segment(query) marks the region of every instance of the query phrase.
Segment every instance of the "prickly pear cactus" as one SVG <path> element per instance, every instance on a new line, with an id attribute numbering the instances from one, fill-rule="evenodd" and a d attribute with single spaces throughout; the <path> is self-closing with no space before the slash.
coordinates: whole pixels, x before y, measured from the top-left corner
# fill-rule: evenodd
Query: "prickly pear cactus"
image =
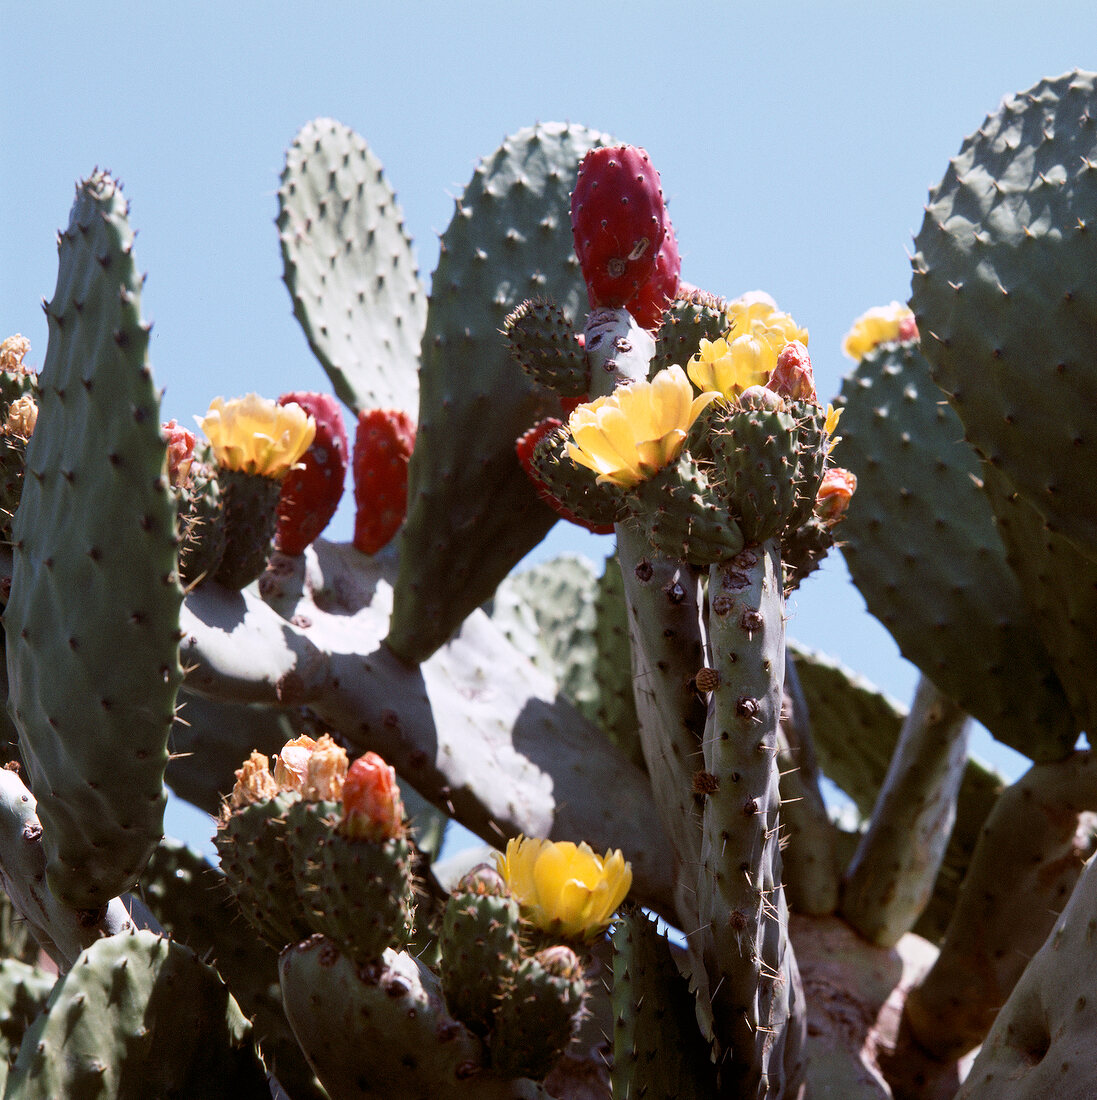
<path id="1" fill-rule="evenodd" d="M 14 523 L 11 595 L 4 614 L 8 658 L 9 706 L 19 731 L 21 751 L 43 824 L 50 886 L 74 909 L 98 909 L 133 884 L 160 839 L 166 797 L 163 782 L 176 695 L 182 676 L 178 653 L 181 589 L 176 578 L 175 503 L 166 479 L 166 452 L 160 429 L 159 396 L 147 359 L 149 327 L 139 315 L 142 278 L 135 263 L 126 202 L 113 178 L 101 172 L 79 185 L 69 224 L 60 237 L 58 287 L 46 308 L 51 338 L 39 380 L 41 409 L 27 451 L 27 477 Z"/>
<path id="2" fill-rule="evenodd" d="M 106 173 L 82 182 L 64 234 L 44 367 L 31 383 L 23 343 L 0 345 L 4 507 L 19 506 L 0 563 L 10 743 L 0 775 L 0 881 L 24 928 L 62 972 L 56 984 L 32 968 L 37 954 L 0 919 L 0 1039 L 12 1057 L 5 1096 L 275 1095 L 282 1097 L 803 1097 L 1092 1096 L 1097 1075 L 1087 1000 L 1097 822 L 1097 765 L 1076 739 L 1097 710 L 1097 585 L 1085 415 L 1092 403 L 1095 76 L 1073 72 L 1006 101 L 969 140 L 930 200 L 914 263 L 914 314 L 899 303 L 866 313 L 843 346 L 858 361 L 835 411 L 816 394 L 805 330 L 760 291 L 729 301 L 679 284 L 679 250 L 650 162 L 631 146 L 593 156 L 575 198 L 580 161 L 606 139 L 583 127 L 547 124 L 516 132 L 479 166 L 456 206 L 427 299 L 391 189 L 366 142 L 330 119 L 306 125 L 286 156 L 278 226 L 294 309 L 339 398 L 401 440 L 355 473 L 386 467 L 380 493 L 360 492 L 354 544 L 318 540 L 320 500 L 298 500 L 309 529 L 267 561 L 268 539 L 234 593 L 217 582 L 228 493 L 190 432 L 160 424 L 124 201 Z M 923 674 L 909 709 L 825 656 L 786 643 L 787 599 L 837 543 L 867 604 Z M 219 465 L 240 470 L 279 450 L 284 477 L 307 449 L 306 426 L 276 428 L 275 402 L 250 394 L 213 446 Z M 219 820 L 220 871 L 160 840 L 165 779 Z M 604 570 L 566 558 L 507 576 L 560 515 L 615 535 Z M 1033 763 L 1012 785 L 966 754 L 969 714 Z M 453 818 L 501 850 L 469 875 L 469 853 L 436 861 L 442 823 Z M 850 797 L 848 809 L 822 797 L 828 781 Z"/>

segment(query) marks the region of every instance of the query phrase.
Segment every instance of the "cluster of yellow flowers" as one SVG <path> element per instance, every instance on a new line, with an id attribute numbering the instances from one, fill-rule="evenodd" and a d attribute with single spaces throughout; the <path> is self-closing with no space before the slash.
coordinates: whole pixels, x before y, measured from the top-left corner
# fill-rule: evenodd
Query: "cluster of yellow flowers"
<path id="1" fill-rule="evenodd" d="M 217 463 L 223 468 L 280 480 L 297 464 L 313 442 L 316 428 L 315 420 L 299 405 L 291 403 L 284 406 L 251 392 L 243 398 L 226 401 L 219 397 L 214 399 L 205 417 L 196 420 L 210 441 Z"/>
<path id="2" fill-rule="evenodd" d="M 649 381 L 634 382 L 617 388 L 613 394 L 576 407 L 567 422 L 571 437 L 566 450 L 573 461 L 596 472 L 598 483 L 609 483 L 625 489 L 632 488 L 675 460 L 682 450 L 689 430 L 706 405 L 720 397 L 734 399 L 743 389 L 766 381 L 785 345 L 793 341 L 807 342 L 808 333 L 766 295 L 755 293 L 738 298 L 728 306 L 729 334 L 715 341 L 702 340 L 698 353 L 691 358 L 685 370 L 676 365 L 666 368 Z M 702 392 L 695 397 L 694 385 Z"/>
<path id="3" fill-rule="evenodd" d="M 759 291 L 735 299 L 728 307 L 729 333 L 715 341 L 701 340 L 699 351 L 687 363 L 687 373 L 696 386 L 703 391 L 715 391 L 732 399 L 749 386 L 764 384 L 776 365 L 778 356 L 785 345 L 794 341 L 807 345 L 809 332 L 796 324 L 790 315 L 779 310 L 772 298 Z"/>

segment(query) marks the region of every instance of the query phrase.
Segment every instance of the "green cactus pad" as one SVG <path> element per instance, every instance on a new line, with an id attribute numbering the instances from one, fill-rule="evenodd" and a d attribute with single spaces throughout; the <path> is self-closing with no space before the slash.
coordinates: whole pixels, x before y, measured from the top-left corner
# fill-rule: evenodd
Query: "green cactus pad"
<path id="1" fill-rule="evenodd" d="M 283 1012 L 276 953 L 253 931 L 249 923 L 236 919 L 226 920 L 223 907 L 212 903 L 227 890 L 223 877 L 203 855 L 174 840 L 165 838 L 157 849 L 140 880 L 140 894 L 171 939 L 187 947 L 216 968 L 259 1036 L 264 1064 L 294 1100 L 321 1100 L 321 1093 L 295 1039 Z"/>
<path id="2" fill-rule="evenodd" d="M 438 1100 L 443 1097 L 473 1100 L 504 1100 L 542 1097 L 547 1094 L 529 1081 L 503 1081 L 487 1072 L 482 1042 L 446 1012 L 437 980 L 422 963 L 404 952 L 386 950 L 376 966 L 360 966 L 319 935 L 282 953 L 280 975 L 286 1012 L 307 1058 L 332 1098 L 359 1097 L 365 1100 Z"/>
<path id="3" fill-rule="evenodd" d="M 608 483 L 598 484 L 595 473 L 587 467 L 573 461 L 566 449 L 571 434 L 564 426 L 548 434 L 537 443 L 531 460 L 534 470 L 549 488 L 556 499 L 575 516 L 596 527 L 608 526 L 622 519 L 628 513 L 620 489 Z"/>
<path id="4" fill-rule="evenodd" d="M 1097 438 L 1091 419 L 1097 403 L 1097 360 L 1093 353 L 1097 319 L 1097 223 L 1097 75 L 1076 71 L 1042 82 L 1004 101 L 964 143 L 929 200 L 913 260 L 912 301 L 927 358 L 962 421 L 966 438 L 1045 518 L 1050 528 L 1075 541 L 1086 555 L 1097 558 Z"/>
<path id="5" fill-rule="evenodd" d="M 585 309 L 586 297 L 569 231 L 569 196 L 582 155 L 605 137 L 579 126 L 543 124 L 517 132 L 476 168 L 441 242 L 441 256 L 434 276 L 423 344 L 418 435 L 409 470 L 409 511 L 403 531 L 389 647 L 406 661 L 422 662 L 451 636 L 467 615 L 489 597 L 499 582 L 547 532 L 557 517 L 539 498 L 515 455 L 515 442 L 533 423 L 560 412 L 558 400 L 514 366 L 501 333 L 507 314 L 528 296 L 550 297 L 571 321 Z"/>
<path id="6" fill-rule="evenodd" d="M 285 791 L 267 801 L 253 803 L 235 810 L 223 817 L 214 840 L 227 883 L 235 895 L 242 913 L 269 945 L 279 950 L 287 944 L 297 942 L 312 934 L 313 930 L 293 888 L 292 859 L 285 843 L 286 817 L 289 807 L 301 797 L 295 792 Z"/>
<path id="7" fill-rule="evenodd" d="M 1026 603 L 1023 588 L 1008 564 L 989 503 L 980 487 L 981 467 L 973 451 L 962 441 L 963 427 L 930 378 L 929 366 L 914 344 L 888 344 L 871 351 L 844 383 L 839 460 L 857 475 L 858 485 L 841 526 L 842 549 L 853 578 L 869 608 L 892 634 L 904 655 L 941 689 L 988 728 L 995 737 L 1035 760 L 1059 759 L 1072 749 L 1077 732 L 1066 698 Z"/>
<path id="8" fill-rule="evenodd" d="M 177 490 L 180 545 L 179 550 L 179 580 L 188 588 L 217 573 L 225 552 L 225 516 L 216 466 L 208 443 L 201 443 L 196 449 L 186 484 Z"/>
<path id="9" fill-rule="evenodd" d="M 377 157 L 354 131 L 332 119 L 321 118 L 304 125 L 288 151 L 279 189 L 278 227 L 284 265 L 284 278 L 294 303 L 294 312 L 339 398 L 357 412 L 372 408 L 399 409 L 414 415 L 418 402 L 417 370 L 427 303 L 403 217 Z"/>
<path id="10" fill-rule="evenodd" d="M 675 364 L 685 368 L 692 356 L 698 353 L 702 339 L 714 341 L 727 334 L 731 326 L 727 314 L 727 304 L 723 300 L 703 294 L 676 298 L 664 313 L 662 324 L 656 335 L 656 352 L 651 364 L 649 378 L 663 369 Z"/>
<path id="11" fill-rule="evenodd" d="M 227 588 L 238 591 L 257 579 L 263 571 L 273 551 L 273 540 L 277 524 L 277 507 L 281 490 L 281 482 L 261 475 L 219 468 L 218 478 L 223 504 L 224 528 L 224 550 L 213 578 Z"/>
<path id="12" fill-rule="evenodd" d="M 747 543 L 759 543 L 781 532 L 796 509 L 799 467 L 798 451 L 799 437 L 796 418 L 786 411 L 732 408 L 716 423 L 710 440 L 715 464 L 710 479 L 736 519 Z"/>
<path id="13" fill-rule="evenodd" d="M 53 990 L 46 1010 L 26 1033 L 4 1095 L 15 1100 L 48 1097 L 100 1098 L 104 1100 L 145 1100 L 153 1096 L 228 1096 L 268 1100 L 270 1093 L 266 1073 L 252 1043 L 252 1028 L 214 969 L 200 962 L 190 949 L 144 930 L 104 938 L 85 950 Z"/>
<path id="14" fill-rule="evenodd" d="M 50 886 L 60 899 L 78 909 L 98 908 L 134 883 L 161 836 L 165 796 L 163 778 L 176 694 L 182 675 L 177 649 L 182 591 L 176 580 L 175 504 L 165 476 L 166 448 L 160 432 L 159 395 L 147 363 L 148 327 L 139 317 L 141 279 L 134 261 L 125 201 L 113 178 L 100 172 L 79 185 L 68 228 L 60 235 L 58 284 L 47 310 L 51 338 L 40 379 L 41 401 L 37 426 L 27 449 L 27 477 L 14 526 L 12 594 L 5 612 L 11 706 L 44 831 Z"/>
<path id="15" fill-rule="evenodd" d="M 984 466 L 984 483 L 995 512 L 997 529 L 1005 545 L 1007 560 L 1019 579 L 1032 620 L 1051 657 L 1052 663 L 1071 705 L 1077 727 L 1089 731 L 1097 729 L 1097 595 L 1097 560 L 1082 552 L 1075 543 L 1049 529 L 1033 504 L 1014 489 L 999 470 Z"/>
<path id="16" fill-rule="evenodd" d="M 533 380 L 565 398 L 581 398 L 588 394 L 590 386 L 590 366 L 585 353 L 578 341 L 575 328 L 563 312 L 549 301 L 530 299 L 522 303 L 504 320 L 504 333 L 511 356 Z"/>
<path id="17" fill-rule="evenodd" d="M 734 557 L 743 547 L 744 537 L 739 527 L 720 501 L 706 473 L 686 451 L 676 460 L 639 485 L 626 496 L 626 502 L 635 522 L 639 524 L 654 551 L 661 555 L 697 566 L 708 566 Z"/>
<path id="18" fill-rule="evenodd" d="M 586 994 L 586 983 L 581 963 L 568 947 L 550 947 L 522 961 L 515 972 L 511 988 L 496 1008 L 495 1023 L 490 1042 L 492 1065 L 496 1072 L 508 1077 L 544 1078 L 567 1046 L 577 1026 Z M 551 959 L 565 957 L 565 962 L 554 966 Z"/>
<path id="19" fill-rule="evenodd" d="M 320 850 L 333 831 L 341 811 L 341 802 L 323 800 L 315 801 L 302 798 L 294 801 L 287 808 L 282 833 L 286 850 L 289 856 L 293 882 L 301 909 L 314 932 L 325 932 L 322 911 L 317 909 L 317 892 L 323 877 Z"/>
<path id="20" fill-rule="evenodd" d="M 0 959 L 0 1091 L 4 1088 L 10 1065 L 14 1061 L 27 1028 L 45 1006 L 57 979 L 57 975 L 25 962 L 10 958 Z"/>
<path id="21" fill-rule="evenodd" d="M 518 903 L 513 897 L 463 889 L 464 879 L 447 900 L 442 930 L 440 969 L 442 989 L 449 1012 L 477 1035 L 485 1036 L 492 1030 L 496 1006 L 509 994 L 520 961 L 519 940 L 520 916 Z"/>
<path id="22" fill-rule="evenodd" d="M 682 1100 L 708 1100 L 715 1095 L 715 1073 L 709 1048 L 696 1025 L 693 1001 L 687 979 L 680 973 L 665 936 L 660 934 L 655 921 L 637 908 L 620 914 L 612 934 L 613 953 L 613 1095 L 625 1097 L 664 1097 Z"/>
<path id="23" fill-rule="evenodd" d="M 362 964 L 375 963 L 388 947 L 399 951 L 409 943 L 413 932 L 412 859 L 411 847 L 406 837 L 394 837 L 381 842 L 347 838 L 335 830 L 324 839 L 317 856 L 320 867 L 311 901 L 326 935 L 340 946 L 344 952 Z"/>

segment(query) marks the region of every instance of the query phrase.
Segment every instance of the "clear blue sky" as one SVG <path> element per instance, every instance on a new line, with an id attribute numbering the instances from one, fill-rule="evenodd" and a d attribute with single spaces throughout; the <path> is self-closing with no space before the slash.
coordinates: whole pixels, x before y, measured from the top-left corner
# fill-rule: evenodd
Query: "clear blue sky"
<path id="1" fill-rule="evenodd" d="M 808 328 L 821 397 L 834 396 L 849 365 L 839 352 L 842 333 L 865 308 L 909 295 L 908 253 L 927 193 L 961 143 L 1003 96 L 1073 67 L 1097 68 L 1097 22 L 1091 0 L 1037 6 L 1015 2 L 821 3 L 474 3 L 265 2 L 89 5 L 1 0 L 4 84 L 0 98 L 0 243 L 0 337 L 19 331 L 31 339 L 33 365 L 45 357 L 46 325 L 38 302 L 52 293 L 56 276 L 55 231 L 67 223 L 74 181 L 100 165 L 121 177 L 131 202 L 138 262 L 149 273 L 142 310 L 155 324 L 150 355 L 168 415 L 189 423 L 217 395 L 330 388 L 292 316 L 273 223 L 283 151 L 304 121 L 328 114 L 357 129 L 380 157 L 403 207 L 425 279 L 437 260 L 437 240 L 475 163 L 508 133 L 540 119 L 581 122 L 647 148 L 662 175 L 689 282 L 728 296 L 761 287 Z M 789 630 L 800 642 L 825 649 L 906 702 L 917 676 L 863 605 L 837 556 L 796 598 Z M 577 548 L 600 559 L 609 547 L 560 524 L 539 554 Z M 1015 773 L 1018 763 L 981 742 L 976 750 Z M 344 507 L 332 535 L 348 539 L 353 517 Z"/>

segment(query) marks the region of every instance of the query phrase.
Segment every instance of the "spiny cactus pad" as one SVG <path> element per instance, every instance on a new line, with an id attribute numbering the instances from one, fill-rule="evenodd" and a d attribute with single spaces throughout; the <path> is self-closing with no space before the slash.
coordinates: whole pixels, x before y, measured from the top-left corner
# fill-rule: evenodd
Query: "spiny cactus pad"
<path id="1" fill-rule="evenodd" d="M 962 439 L 962 425 L 931 379 L 928 365 L 914 344 L 886 344 L 868 353 L 843 386 L 841 461 L 857 475 L 858 485 L 841 528 L 842 548 L 854 580 L 870 608 L 894 636 L 905 656 L 999 739 L 1034 759 L 1059 759 L 1072 749 L 1077 732 L 1067 701 L 1031 615 L 1026 611 L 1023 587 L 1009 567 L 988 500 L 980 488 L 981 463 Z"/>
<path id="2" fill-rule="evenodd" d="M 514 454 L 515 440 L 538 420 L 560 413 L 559 400 L 528 378 L 512 361 L 501 333 L 508 313 L 528 297 L 551 297 L 567 318 L 574 321 L 585 304 L 585 293 L 567 229 L 569 196 L 582 155 L 605 137 L 580 126 L 545 124 L 519 131 L 477 166 L 442 239 L 440 263 L 434 274 L 423 349 L 418 440 L 409 471 L 409 513 L 402 537 L 401 565 L 388 644 L 403 659 L 421 663 L 453 634 L 465 617 L 491 595 L 496 585 L 547 532 L 557 518 L 541 501 Z"/>
<path id="3" fill-rule="evenodd" d="M 1001 470 L 1053 529 L 1076 541 L 1086 555 L 1097 558 L 1097 438 L 1091 418 L 1097 403 L 1097 359 L 1094 355 L 1094 334 L 1097 329 L 1097 220 L 1097 74 L 1075 71 L 1040 83 L 1004 101 L 963 144 L 930 198 L 913 261 L 912 302 L 927 357 L 963 423 L 966 437 L 985 459 Z"/>
<path id="4" fill-rule="evenodd" d="M 23 757 L 43 825 L 50 885 L 59 898 L 76 908 L 98 908 L 132 885 L 161 837 L 165 796 L 163 778 L 176 693 L 183 676 L 177 651 L 182 592 L 176 578 L 175 503 L 166 479 L 166 448 L 160 430 L 159 395 L 147 362 L 148 326 L 140 319 L 141 282 L 132 253 L 133 237 L 122 192 L 109 174 L 97 173 L 79 185 L 68 228 L 60 235 L 58 288 L 46 308 L 51 336 L 40 381 L 41 401 L 38 423 L 27 449 L 27 477 L 15 522 L 12 591 L 5 613 L 11 708 L 19 728 Z"/>
<path id="5" fill-rule="evenodd" d="M 252 1042 L 252 1028 L 214 969 L 201 962 L 190 949 L 144 930 L 102 939 L 87 949 L 53 990 L 46 1010 L 26 1033 L 4 1095 L 22 1100 L 44 1097 L 115 1097 L 121 1100 L 141 1100 L 153 1096 L 230 1095 L 248 1100 L 265 1100 L 270 1094 L 265 1071 Z"/>
<path id="6" fill-rule="evenodd" d="M 294 312 L 339 397 L 356 412 L 371 407 L 399 408 L 414 416 L 418 401 L 417 367 L 427 303 L 399 205 L 376 156 L 353 130 L 328 117 L 305 124 L 288 150 L 280 188 L 278 226 L 284 265 L 284 278 L 294 303 Z"/>

